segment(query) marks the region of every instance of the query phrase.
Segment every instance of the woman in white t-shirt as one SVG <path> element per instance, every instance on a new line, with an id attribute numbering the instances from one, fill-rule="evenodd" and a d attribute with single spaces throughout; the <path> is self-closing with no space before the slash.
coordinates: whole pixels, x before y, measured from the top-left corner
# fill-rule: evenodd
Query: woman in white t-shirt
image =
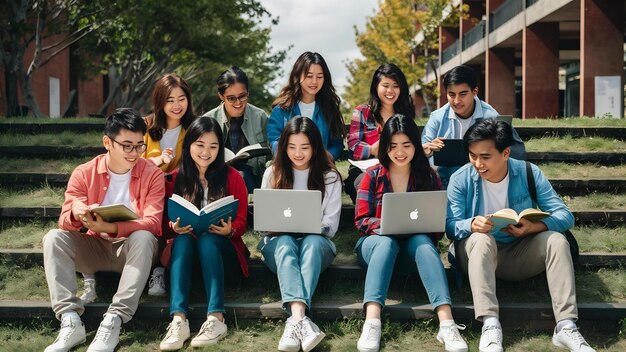
<path id="1" fill-rule="evenodd" d="M 322 222 L 321 234 L 287 233 L 283 234 L 265 233 L 259 244 L 265 263 L 272 272 L 277 273 L 283 306 L 290 316 L 287 320 L 278 347 L 279 351 L 311 351 L 326 335 L 306 316 L 321 272 L 331 264 L 336 254 L 336 248 L 331 240 L 337 231 L 341 209 L 341 177 L 324 149 L 320 133 L 314 122 L 307 117 L 297 116 L 287 122 L 277 144 L 277 150 L 272 167 L 266 169 L 262 182 L 262 188 L 306 190 L 319 190 L 322 194 Z"/>

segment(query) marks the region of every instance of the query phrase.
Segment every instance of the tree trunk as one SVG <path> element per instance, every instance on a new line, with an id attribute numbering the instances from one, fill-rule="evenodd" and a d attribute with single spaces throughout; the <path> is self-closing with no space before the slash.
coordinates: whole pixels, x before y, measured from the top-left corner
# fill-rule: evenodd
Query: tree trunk
<path id="1" fill-rule="evenodd" d="M 107 76 L 109 83 L 109 87 L 107 97 L 100 108 L 98 113 L 102 115 L 107 115 L 108 110 L 110 105 L 114 102 L 121 86 L 121 78 L 117 74 L 116 67 L 110 66 L 108 72 Z"/>
<path id="2" fill-rule="evenodd" d="M 5 66 L 4 75 L 5 73 L 5 87 L 6 107 L 5 116 L 18 116 L 19 112 L 19 105 L 17 95 L 18 84 L 17 83 L 18 80 L 17 75 L 9 66 Z"/>

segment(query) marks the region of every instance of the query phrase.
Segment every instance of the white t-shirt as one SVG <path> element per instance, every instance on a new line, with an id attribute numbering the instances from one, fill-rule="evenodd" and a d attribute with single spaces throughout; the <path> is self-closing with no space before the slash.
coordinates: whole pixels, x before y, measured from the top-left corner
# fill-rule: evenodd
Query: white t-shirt
<path id="1" fill-rule="evenodd" d="M 298 104 L 301 114 L 301 116 L 306 116 L 304 117 L 312 118 L 314 112 L 315 106 L 315 101 L 311 103 L 304 103 L 300 101 Z"/>
<path id="2" fill-rule="evenodd" d="M 455 113 L 454 117 L 457 122 L 458 120 L 458 124 L 457 125 L 461 128 L 457 130 L 457 135 L 453 137 L 457 139 L 462 139 L 465 133 L 469 128 L 471 126 L 472 118 L 470 117 L 466 119 L 461 118 L 457 115 Z"/>
<path id="3" fill-rule="evenodd" d="M 130 193 L 129 189 L 132 169 L 127 172 L 123 174 L 116 174 L 108 170 L 108 177 L 110 178 L 110 182 L 105 195 L 101 204 L 102 205 L 108 205 L 120 203 L 126 205 L 130 210 L 136 211 L 132 206 L 130 200 Z"/>
<path id="4" fill-rule="evenodd" d="M 182 128 L 182 124 L 172 129 L 166 129 L 160 141 L 160 147 L 162 151 L 166 149 L 167 148 L 172 148 L 175 152 L 177 143 Z"/>
<path id="5" fill-rule="evenodd" d="M 506 176 L 502 181 L 497 183 L 493 183 L 483 179 L 482 181 L 483 195 L 483 215 L 487 215 L 508 207 L 508 195 L 509 177 L 508 172 Z"/>

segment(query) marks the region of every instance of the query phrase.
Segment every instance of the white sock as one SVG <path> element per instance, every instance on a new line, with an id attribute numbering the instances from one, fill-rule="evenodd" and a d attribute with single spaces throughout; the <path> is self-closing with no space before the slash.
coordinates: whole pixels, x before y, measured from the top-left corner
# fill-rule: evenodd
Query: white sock
<path id="1" fill-rule="evenodd" d="M 453 320 L 442 320 L 444 321 L 440 321 L 440 327 L 445 327 L 455 325 L 455 321 Z"/>
<path id="2" fill-rule="evenodd" d="M 163 276 L 164 274 L 165 268 L 163 267 L 158 266 L 154 268 L 153 273 L 154 276 Z"/>
<path id="3" fill-rule="evenodd" d="M 83 274 L 84 280 L 87 281 L 95 281 L 95 274 Z"/>
<path id="4" fill-rule="evenodd" d="M 376 325 L 380 326 L 381 324 L 381 320 L 379 319 L 367 319 L 366 318 L 365 323 L 373 324 L 371 325 Z"/>
<path id="5" fill-rule="evenodd" d="M 499 328 L 501 328 L 501 326 L 498 318 L 494 316 L 485 316 L 483 322 L 483 327 L 490 326 L 495 326 Z"/>
<path id="6" fill-rule="evenodd" d="M 176 315 L 174 315 L 172 321 L 172 322 L 176 322 L 179 321 L 184 322 L 185 320 L 182 316 Z"/>
<path id="7" fill-rule="evenodd" d="M 62 318 L 67 317 L 69 316 L 72 321 L 76 322 L 81 320 L 80 317 L 76 311 L 68 311 L 70 312 L 62 313 L 61 319 Z"/>
<path id="8" fill-rule="evenodd" d="M 557 333 L 561 331 L 564 328 L 575 328 L 576 326 L 575 322 L 573 320 L 569 319 L 565 319 L 558 322 L 556 327 Z"/>

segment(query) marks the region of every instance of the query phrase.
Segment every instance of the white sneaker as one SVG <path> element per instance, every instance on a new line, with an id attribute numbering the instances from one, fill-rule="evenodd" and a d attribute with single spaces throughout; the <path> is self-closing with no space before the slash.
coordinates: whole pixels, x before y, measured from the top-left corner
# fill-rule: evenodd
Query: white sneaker
<path id="1" fill-rule="evenodd" d="M 161 342 L 159 347 L 161 351 L 174 351 L 178 350 L 182 348 L 186 340 L 190 338 L 190 331 L 189 324 L 188 320 L 184 320 L 181 318 L 176 317 L 168 326 L 167 332 L 164 338 Z"/>
<path id="2" fill-rule="evenodd" d="M 306 316 L 298 323 L 299 327 L 301 340 L 301 347 L 304 352 L 308 352 L 315 348 L 324 338 L 327 335 L 320 330 L 318 326 L 307 317 Z"/>
<path id="3" fill-rule="evenodd" d="M 479 352 L 503 352 L 502 341 L 503 339 L 502 334 L 502 330 L 500 326 L 492 325 L 488 326 L 483 326 L 479 346 Z"/>
<path id="4" fill-rule="evenodd" d="M 437 339 L 439 342 L 444 344 L 445 351 L 452 352 L 464 352 L 468 351 L 468 346 L 461 335 L 459 330 L 465 330 L 466 326 L 462 325 L 453 324 L 450 325 L 440 326 L 439 331 L 437 335 Z"/>
<path id="5" fill-rule="evenodd" d="M 121 320 L 119 316 L 110 313 L 106 313 L 97 331 L 93 341 L 88 347 L 87 352 L 113 352 L 118 344 L 119 342 L 119 337 L 121 326 Z"/>
<path id="6" fill-rule="evenodd" d="M 215 344 L 227 334 L 227 327 L 225 323 L 220 321 L 214 316 L 209 316 L 207 320 L 203 324 L 198 334 L 192 339 L 191 343 L 191 347 L 201 347 Z"/>
<path id="7" fill-rule="evenodd" d="M 81 302 L 82 300 L 83 305 L 91 303 L 95 301 L 97 297 L 96 290 L 96 284 L 95 280 L 84 280 L 84 286 L 83 293 L 80 297 Z"/>
<path id="8" fill-rule="evenodd" d="M 165 286 L 164 267 L 155 267 L 149 281 L 149 287 L 148 294 L 152 296 L 164 296 L 167 292 Z"/>
<path id="9" fill-rule="evenodd" d="M 299 352 L 301 345 L 300 331 L 298 328 L 299 326 L 293 322 L 293 320 L 290 316 L 286 321 L 284 330 L 278 345 L 278 350 L 285 352 Z"/>
<path id="10" fill-rule="evenodd" d="M 381 321 L 378 319 L 367 319 L 363 325 L 362 332 L 357 344 L 357 348 L 359 352 L 378 352 L 380 347 L 381 331 Z"/>
<path id="11" fill-rule="evenodd" d="M 80 318 L 76 312 L 62 313 L 60 330 L 56 340 L 43 351 L 46 352 L 65 352 L 80 344 L 84 343 L 86 339 L 85 327 Z"/>
<path id="12" fill-rule="evenodd" d="M 583 336 L 579 332 L 577 327 L 569 328 L 564 326 L 558 334 L 555 329 L 553 336 L 552 341 L 555 346 L 568 349 L 573 352 L 575 351 L 586 352 L 596 352 L 586 341 Z"/>

